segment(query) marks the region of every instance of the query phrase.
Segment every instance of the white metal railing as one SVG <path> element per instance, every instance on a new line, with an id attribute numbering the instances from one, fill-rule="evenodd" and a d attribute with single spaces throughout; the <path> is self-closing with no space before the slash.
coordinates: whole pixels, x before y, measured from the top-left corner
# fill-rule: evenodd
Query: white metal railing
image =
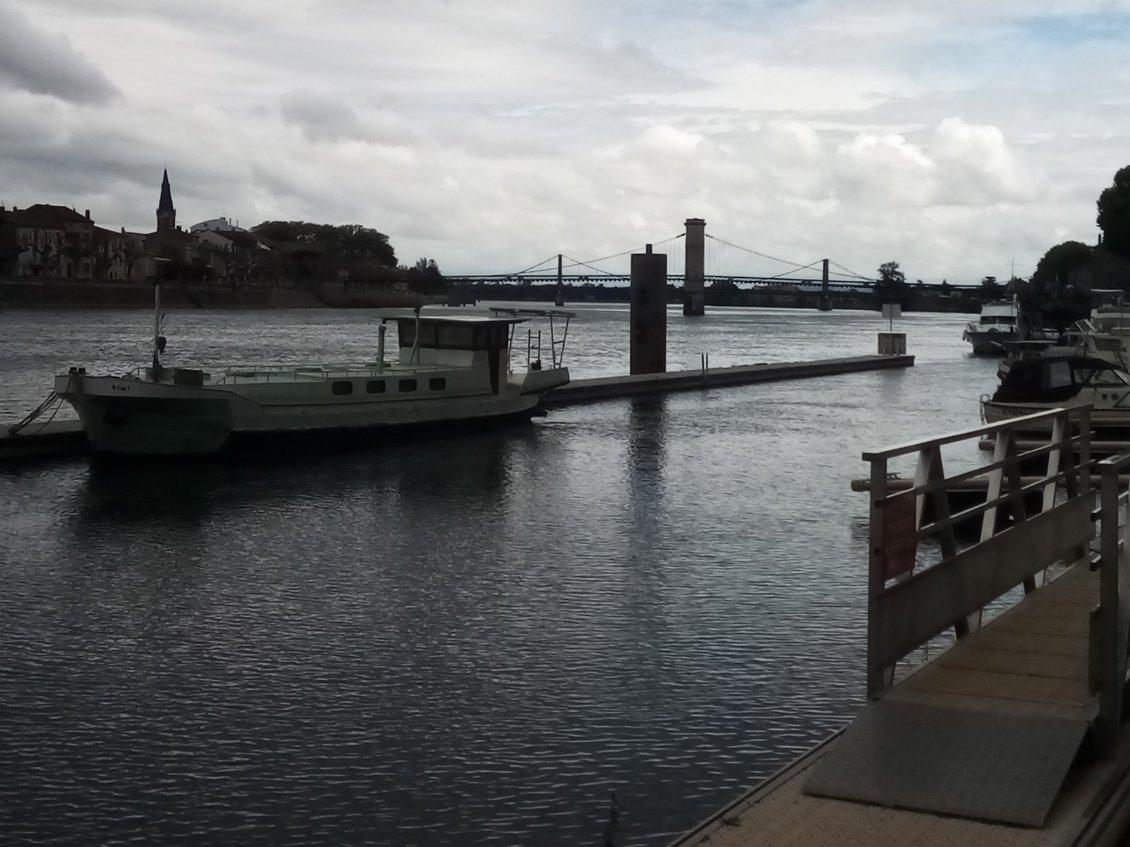
<path id="1" fill-rule="evenodd" d="M 345 363 L 289 367 L 255 367 L 229 366 L 219 370 L 210 371 L 213 385 L 253 382 L 292 382 L 304 380 L 322 380 L 336 378 L 374 378 L 407 373 L 424 373 L 450 370 L 450 368 L 439 365 L 426 366 L 416 365 L 405 366 L 398 363 L 391 363 L 381 366 L 376 363 Z"/>
<path id="2" fill-rule="evenodd" d="M 436 372 L 449 372 L 455 368 L 437 363 L 430 365 L 403 365 L 399 363 L 386 363 L 383 367 L 375 363 L 346 363 L 342 364 L 325 364 L 306 366 L 288 366 L 234 365 L 205 370 L 211 376 L 210 385 L 233 384 L 244 382 L 293 382 L 305 379 L 354 378 L 375 378 L 388 375 L 421 374 Z M 147 366 L 139 366 L 127 372 L 127 377 L 146 378 L 151 369 Z M 164 366 L 163 370 L 171 372 L 178 369 L 172 366 Z M 191 368 L 190 370 L 204 370 L 200 368 Z"/>
<path id="3" fill-rule="evenodd" d="M 1090 407 L 1068 410 L 1058 409 L 863 454 L 870 465 L 870 496 L 867 683 L 869 697 L 875 698 L 892 682 L 895 663 L 952 626 L 960 637 L 983 608 L 1018 585 L 1035 591 L 1035 575 L 1057 561 L 1069 561 L 1082 556 L 1094 532 L 1091 524 L 1093 499 L 1090 483 Z M 994 438 L 993 460 L 975 469 L 947 476 L 942 463 L 942 446 L 978 440 L 988 435 Z M 890 460 L 916 454 L 917 467 L 912 487 L 896 490 L 889 476 Z M 933 537 L 941 547 L 942 561 L 915 573 L 919 541 Z M 1046 444 L 1019 451 L 1016 433 L 1042 427 L 1049 431 Z M 958 491 L 975 491 L 983 486 L 984 496 L 974 495 L 975 505 L 954 511 L 949 498 Z M 981 518 L 976 543 L 962 547 L 956 528 Z M 1004 507 L 1010 512 L 1011 525 L 1002 527 L 1000 517 Z M 1057 498 L 1057 488 L 1062 484 L 1067 497 Z M 1033 475 L 1032 464 L 1044 466 Z"/>
<path id="4" fill-rule="evenodd" d="M 1130 494 L 1120 477 L 1130 466 L 1130 454 L 1107 458 L 1098 463 L 1100 479 L 1100 605 L 1092 624 L 1090 644 L 1091 690 L 1098 693 L 1099 705 L 1098 729 L 1107 750 L 1113 749 L 1121 723 L 1125 697 L 1128 633 L 1130 629 L 1130 524 L 1126 514 L 1130 506 Z"/>

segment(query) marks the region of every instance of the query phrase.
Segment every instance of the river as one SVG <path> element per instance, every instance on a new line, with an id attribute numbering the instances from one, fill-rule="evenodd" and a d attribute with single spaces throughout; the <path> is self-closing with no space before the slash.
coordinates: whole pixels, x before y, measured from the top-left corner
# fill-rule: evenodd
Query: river
<path id="1" fill-rule="evenodd" d="M 867 474 L 861 451 L 975 426 L 978 396 L 992 389 L 997 362 L 968 356 L 961 315 L 909 314 L 895 322 L 918 361 L 913 368 L 668 395 L 564 408 L 529 427 L 272 461 L 123 465 L 79 459 L 0 469 L 0 842 L 7 844 L 598 845 L 616 792 L 622 845 L 659 845 L 842 726 L 863 701 L 867 503 L 848 483 Z M 0 314 L 0 420 L 16 420 L 46 395 L 52 374 L 72 364 L 120 372 L 145 361 L 149 328 L 144 312 L 10 311 Z M 885 323 L 874 313 L 714 308 L 704 319 L 669 312 L 669 368 L 698 367 L 705 351 L 712 366 L 870 354 Z M 371 314 L 363 311 L 170 312 L 166 322 L 170 363 L 361 360 L 376 347 Z M 627 307 L 577 306 L 565 358 L 575 378 L 627 372 Z"/>

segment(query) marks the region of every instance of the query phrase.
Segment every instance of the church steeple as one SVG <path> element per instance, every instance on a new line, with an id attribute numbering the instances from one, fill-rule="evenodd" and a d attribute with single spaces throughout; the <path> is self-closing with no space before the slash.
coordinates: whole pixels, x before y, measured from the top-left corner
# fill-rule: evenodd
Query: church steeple
<path id="1" fill-rule="evenodd" d="M 176 230 L 176 211 L 173 205 L 167 169 L 164 170 L 159 202 L 156 212 L 158 232 Z"/>

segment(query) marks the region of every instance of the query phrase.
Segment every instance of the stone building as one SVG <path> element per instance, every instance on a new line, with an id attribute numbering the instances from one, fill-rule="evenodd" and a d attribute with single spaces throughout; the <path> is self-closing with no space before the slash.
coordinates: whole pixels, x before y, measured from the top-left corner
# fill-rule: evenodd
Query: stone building
<path id="1" fill-rule="evenodd" d="M 96 226 L 88 210 L 83 214 L 64 206 L 48 204 L 35 204 L 24 209 L 0 210 L 14 243 L 7 260 L 6 274 L 17 276 L 38 276 L 62 278 L 124 278 L 126 274 L 124 259 L 125 234 Z"/>

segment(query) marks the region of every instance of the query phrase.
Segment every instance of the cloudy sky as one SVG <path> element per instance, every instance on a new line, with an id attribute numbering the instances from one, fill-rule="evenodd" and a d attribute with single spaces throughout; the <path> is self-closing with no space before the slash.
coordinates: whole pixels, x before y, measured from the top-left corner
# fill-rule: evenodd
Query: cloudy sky
<path id="1" fill-rule="evenodd" d="M 402 263 L 432 257 L 445 272 L 513 272 L 560 252 L 583 261 L 676 235 L 687 217 L 704 217 L 708 234 L 805 265 L 824 256 L 870 276 L 882 261 L 898 260 L 910 279 L 972 283 L 985 276 L 1029 275 L 1045 249 L 1067 238 L 1095 243 L 1096 197 L 1130 155 L 1130 0 L 569 0 L 0 0 L 0 204 L 46 202 L 90 209 L 100 226 L 152 230 L 162 167 L 168 167 L 181 225 L 225 214 L 245 226 L 275 218 L 370 225 L 388 234 Z M 779 271 L 749 255 L 744 266 L 731 255 L 726 273 Z"/>

